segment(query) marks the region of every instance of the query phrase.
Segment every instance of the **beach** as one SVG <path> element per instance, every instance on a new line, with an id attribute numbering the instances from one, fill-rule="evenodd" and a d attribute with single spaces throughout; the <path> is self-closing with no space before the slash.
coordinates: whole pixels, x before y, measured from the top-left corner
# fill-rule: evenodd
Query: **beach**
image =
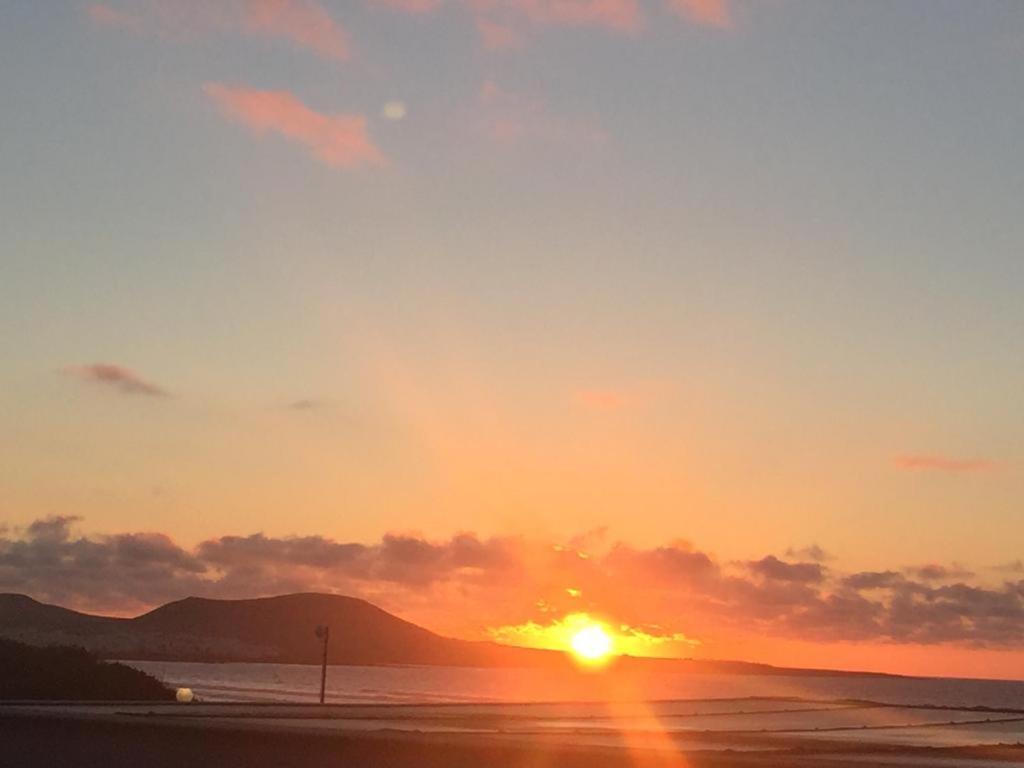
<path id="1" fill-rule="evenodd" d="M 336 765 L 457 768 L 484 766 L 547 766 L 600 768 L 701 766 L 716 767 L 898 766 L 994 768 L 1024 762 L 1024 749 L 1013 741 L 1020 736 L 1022 715 L 987 718 L 1001 736 L 986 745 L 917 746 L 891 737 L 898 727 L 837 729 L 809 735 L 792 729 L 768 733 L 745 730 L 671 732 L 637 720 L 635 712 L 623 715 L 634 720 L 607 721 L 590 729 L 565 724 L 543 727 L 575 709 L 571 704 L 554 713 L 522 704 L 486 709 L 463 706 L 344 707 L 299 705 L 6 703 L 0 706 L 0 740 L 3 744 L 5 764 L 20 766 L 154 766 L 307 766 Z M 910 727 L 923 730 L 940 728 L 938 722 Z M 858 738 L 847 738 L 852 731 L 863 731 Z M 912 713 L 898 713 L 905 720 Z"/>

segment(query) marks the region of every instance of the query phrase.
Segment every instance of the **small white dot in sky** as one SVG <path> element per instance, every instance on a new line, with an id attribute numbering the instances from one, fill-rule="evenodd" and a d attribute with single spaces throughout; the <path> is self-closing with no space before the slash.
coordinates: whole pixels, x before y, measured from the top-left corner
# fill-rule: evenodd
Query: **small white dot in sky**
<path id="1" fill-rule="evenodd" d="M 401 101 L 393 100 L 386 103 L 382 109 L 382 116 L 388 120 L 397 121 L 404 119 L 407 113 L 406 105 Z"/>

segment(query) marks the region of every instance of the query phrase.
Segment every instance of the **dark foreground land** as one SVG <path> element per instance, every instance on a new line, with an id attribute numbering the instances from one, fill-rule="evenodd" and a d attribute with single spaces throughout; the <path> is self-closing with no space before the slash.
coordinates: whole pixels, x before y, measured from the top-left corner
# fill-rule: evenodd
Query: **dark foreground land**
<path id="1" fill-rule="evenodd" d="M 73 647 L 38 647 L 0 638 L 0 700 L 65 700 L 70 699 L 100 701 L 169 701 L 174 699 L 174 692 L 162 683 L 149 675 L 123 664 L 103 661 L 81 648 Z"/>
<path id="2" fill-rule="evenodd" d="M 181 768 L 187 766 L 304 768 L 339 766 L 406 768 L 807 768 L 848 768 L 917 767 L 997 768 L 1024 764 L 1024 750 L 1019 747 L 991 747 L 962 749 L 847 749 L 839 752 L 825 744 L 816 748 L 713 752 L 591 747 L 533 739 L 508 741 L 476 734 L 447 734 L 292 730 L 288 728 L 253 728 L 203 719 L 109 716 L 63 716 L 58 708 L 36 712 L 0 706 L 0 764 L 27 768 L 61 766 L 88 768 Z"/>

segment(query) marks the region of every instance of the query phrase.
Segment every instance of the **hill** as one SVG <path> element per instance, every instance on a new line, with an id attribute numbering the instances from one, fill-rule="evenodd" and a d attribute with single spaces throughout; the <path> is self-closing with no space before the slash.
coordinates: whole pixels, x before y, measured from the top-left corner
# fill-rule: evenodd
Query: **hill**
<path id="1" fill-rule="evenodd" d="M 104 662 L 81 648 L 67 647 L 37 647 L 0 638 L 0 700 L 77 700 L 81 701 L 156 700 L 172 700 L 175 693 L 151 676 L 123 664 Z"/>
<path id="2" fill-rule="evenodd" d="M 408 664 L 447 666 L 533 666 L 551 662 L 562 654 L 443 637 L 390 614 L 365 601 L 345 596 L 307 593 L 245 600 L 216 600 L 191 597 L 164 605 L 144 615 L 129 619 L 96 616 L 38 602 L 24 595 L 0 594 L 0 636 L 38 645 L 78 645 L 106 658 L 191 661 L 241 661 L 319 664 L 322 646 L 313 633 L 317 625 L 325 624 L 331 627 L 330 661 L 336 664 L 369 665 Z"/>

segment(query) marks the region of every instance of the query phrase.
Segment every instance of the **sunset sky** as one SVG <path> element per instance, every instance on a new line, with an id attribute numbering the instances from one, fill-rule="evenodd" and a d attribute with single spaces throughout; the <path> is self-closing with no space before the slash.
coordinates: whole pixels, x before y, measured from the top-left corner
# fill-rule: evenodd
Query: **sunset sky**
<path id="1" fill-rule="evenodd" d="M 1024 4 L 1017 0 L 868 2 L 779 0 L 114 0 L 104 3 L 14 0 L 0 10 L 0 590 L 93 610 L 129 614 L 190 593 L 237 597 L 310 589 L 356 594 L 441 632 L 532 644 L 579 611 L 602 618 L 648 653 L 947 674 L 1024 677 Z"/>

